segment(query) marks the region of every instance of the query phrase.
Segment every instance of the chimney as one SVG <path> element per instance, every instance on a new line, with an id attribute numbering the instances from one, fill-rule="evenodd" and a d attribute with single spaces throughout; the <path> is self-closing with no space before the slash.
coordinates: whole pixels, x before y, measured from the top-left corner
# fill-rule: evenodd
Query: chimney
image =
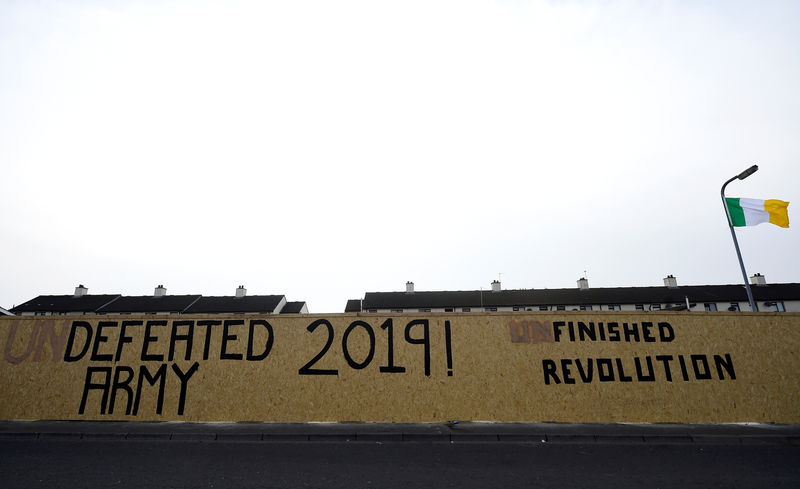
<path id="1" fill-rule="evenodd" d="M 669 288 L 676 288 L 678 287 L 677 280 L 672 274 L 669 275 L 663 279 L 664 285 Z"/>
<path id="2" fill-rule="evenodd" d="M 88 294 L 88 289 L 81 284 L 79 284 L 75 289 L 74 293 L 74 297 L 76 298 L 81 297 Z"/>
<path id="3" fill-rule="evenodd" d="M 166 289 L 163 285 L 159 285 L 155 288 L 154 293 L 154 297 L 161 297 L 165 295 L 166 295 Z"/>
<path id="4" fill-rule="evenodd" d="M 246 293 L 247 291 L 242 284 L 236 290 L 235 298 L 242 298 L 246 296 Z"/>
<path id="5" fill-rule="evenodd" d="M 492 287 L 492 292 L 500 292 L 501 290 L 501 282 L 498 280 L 494 280 L 491 285 Z"/>
<path id="6" fill-rule="evenodd" d="M 767 285 L 765 277 L 761 274 L 757 273 L 750 277 L 750 281 L 751 285 L 761 286 L 765 286 Z"/>
<path id="7" fill-rule="evenodd" d="M 409 294 L 414 293 L 414 283 L 410 281 L 407 281 L 406 284 L 406 293 Z"/>
<path id="8" fill-rule="evenodd" d="M 577 284 L 579 289 L 582 290 L 588 290 L 589 288 L 588 281 L 585 277 L 581 277 L 583 278 L 578 279 Z"/>

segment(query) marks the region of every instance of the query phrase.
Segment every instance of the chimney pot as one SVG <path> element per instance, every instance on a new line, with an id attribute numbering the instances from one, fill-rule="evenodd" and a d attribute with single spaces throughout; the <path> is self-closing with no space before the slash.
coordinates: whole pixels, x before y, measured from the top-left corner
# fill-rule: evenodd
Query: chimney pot
<path id="1" fill-rule="evenodd" d="M 765 276 L 759 273 L 757 273 L 750 277 L 751 285 L 761 286 L 765 286 L 767 285 L 766 281 Z"/>
<path id="2" fill-rule="evenodd" d="M 678 287 L 677 280 L 672 274 L 669 275 L 663 279 L 664 285 L 669 288 L 676 288 Z"/>
<path id="3" fill-rule="evenodd" d="M 589 288 L 588 281 L 585 277 L 581 277 L 583 278 L 578 279 L 577 284 L 579 289 L 582 290 L 588 290 Z"/>
<path id="4" fill-rule="evenodd" d="M 410 281 L 407 281 L 406 286 L 406 293 L 411 294 L 409 293 L 414 293 L 414 283 Z"/>
<path id="5" fill-rule="evenodd" d="M 492 287 L 492 292 L 500 292 L 501 290 L 501 282 L 498 280 L 494 280 L 491 285 Z"/>
<path id="6" fill-rule="evenodd" d="M 235 298 L 241 298 L 246 296 L 247 291 L 242 284 L 236 290 Z"/>
<path id="7" fill-rule="evenodd" d="M 83 284 L 79 284 L 75 289 L 74 293 L 74 297 L 81 297 L 88 294 L 88 290 Z"/>
<path id="8" fill-rule="evenodd" d="M 162 285 L 160 284 L 155 288 L 154 293 L 154 297 L 162 297 L 166 295 L 166 288 Z"/>

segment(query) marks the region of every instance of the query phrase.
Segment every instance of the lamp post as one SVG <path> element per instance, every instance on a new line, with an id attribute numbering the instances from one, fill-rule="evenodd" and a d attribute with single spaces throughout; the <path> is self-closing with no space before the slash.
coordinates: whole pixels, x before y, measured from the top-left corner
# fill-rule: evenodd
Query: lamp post
<path id="1" fill-rule="evenodd" d="M 746 289 L 751 311 L 755 312 L 759 311 L 754 300 L 741 254 L 730 214 L 725 196 L 725 187 L 735 179 L 743 180 L 754 173 L 758 170 L 758 165 L 753 165 L 736 176 L 732 177 L 723 184 L 721 191 L 721 196 L 735 248 L 742 273 Z"/>

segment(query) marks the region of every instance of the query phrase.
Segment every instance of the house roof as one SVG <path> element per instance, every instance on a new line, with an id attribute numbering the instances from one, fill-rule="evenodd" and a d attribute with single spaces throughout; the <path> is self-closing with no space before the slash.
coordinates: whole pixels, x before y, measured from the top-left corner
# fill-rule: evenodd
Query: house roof
<path id="1" fill-rule="evenodd" d="M 688 296 L 689 302 L 720 302 L 733 301 L 740 302 L 748 300 L 744 285 L 698 285 L 700 286 L 656 287 L 635 287 L 597 288 L 582 290 L 576 288 L 562 289 L 527 289 L 491 291 L 419 291 L 410 293 L 404 292 L 370 292 L 366 293 L 361 307 L 354 310 L 405 308 L 488 307 L 498 307 L 560 305 L 576 305 L 654 303 L 683 303 Z M 790 300 L 800 300 L 800 283 L 786 283 L 751 287 L 755 301 Z M 356 307 L 349 300 L 347 307 Z"/>
<path id="2" fill-rule="evenodd" d="M 292 302 L 287 302 L 281 310 L 280 313 L 283 314 L 291 314 L 302 313 L 307 304 L 303 301 L 294 301 Z"/>
<path id="3" fill-rule="evenodd" d="M 14 314 L 19 314 L 27 312 L 36 312 L 45 311 L 61 313 L 78 312 L 94 312 L 106 305 L 119 298 L 120 294 L 112 294 L 108 295 L 85 295 L 78 297 L 71 295 L 41 295 L 11 309 Z"/>
<path id="4" fill-rule="evenodd" d="M 237 297 L 231 296 L 202 296 L 184 311 L 184 313 L 273 313 L 280 304 L 282 300 L 286 300 L 284 295 L 254 295 L 252 296 Z"/>
<path id="5" fill-rule="evenodd" d="M 349 299 L 346 304 L 345 311 L 343 311 L 347 313 L 350 312 L 359 312 L 362 310 L 361 305 L 362 303 L 361 299 Z"/>
<path id="6" fill-rule="evenodd" d="M 78 297 L 71 295 L 42 295 L 13 308 L 10 312 L 15 314 L 34 313 L 95 313 L 99 314 L 114 313 L 195 313 L 201 314 L 226 313 L 261 313 L 272 314 L 280 312 L 295 313 L 308 312 L 305 301 L 287 302 L 284 295 L 254 295 L 242 297 L 228 296 L 203 296 L 199 294 L 183 295 L 143 296 L 123 296 L 119 294 L 99 295 L 85 295 Z"/>
<path id="7" fill-rule="evenodd" d="M 12 315 L 14 314 L 4 308 L 0 307 L 0 315 Z"/>
<path id="8" fill-rule="evenodd" d="M 200 295 L 165 295 L 160 297 L 150 296 L 121 296 L 117 299 L 109 304 L 98 309 L 96 312 L 101 313 L 143 313 L 166 312 L 184 312 L 189 306 L 200 298 Z"/>

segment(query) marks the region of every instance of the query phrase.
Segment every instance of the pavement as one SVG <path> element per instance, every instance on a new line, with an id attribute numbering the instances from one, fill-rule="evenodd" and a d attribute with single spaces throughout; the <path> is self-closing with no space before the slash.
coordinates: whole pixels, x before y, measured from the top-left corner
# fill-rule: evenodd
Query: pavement
<path id="1" fill-rule="evenodd" d="M 298 443 L 313 442 L 357 443 L 361 442 L 378 443 L 430 442 L 437 443 L 515 443 L 538 444 L 610 444 L 761 445 L 800 446 L 800 425 L 752 424 L 658 424 L 518 423 L 453 422 L 443 423 L 204 423 L 182 422 L 106 422 L 84 421 L 0 421 L 0 443 L 7 440 L 48 440 L 202 442 Z"/>
<path id="2" fill-rule="evenodd" d="M 3 489 L 46 487 L 54 489 L 128 487 L 163 489 L 226 488 L 247 489 L 315 487 L 324 489 L 395 488 L 475 489 L 521 487 L 550 488 L 579 487 L 616 489 L 626 487 L 691 489 L 728 488 L 800 488 L 800 425 L 742 424 L 603 424 L 451 422 L 447 423 L 208 423 L 168 422 L 0 421 L 0 478 Z"/>

